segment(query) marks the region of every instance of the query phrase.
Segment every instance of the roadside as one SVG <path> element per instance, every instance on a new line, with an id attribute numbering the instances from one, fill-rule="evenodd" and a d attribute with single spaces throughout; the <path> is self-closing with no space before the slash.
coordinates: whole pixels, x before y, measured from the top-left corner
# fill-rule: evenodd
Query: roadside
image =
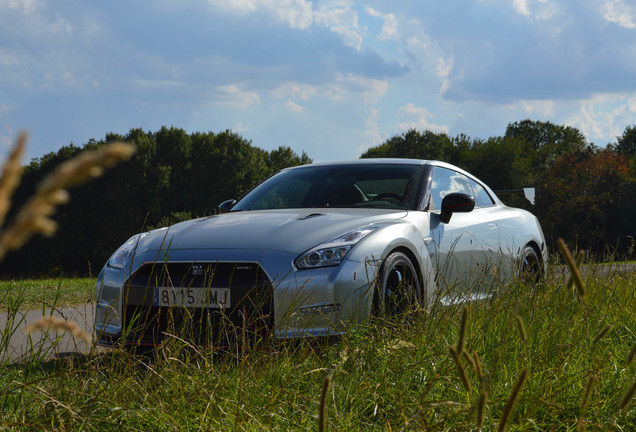
<path id="1" fill-rule="evenodd" d="M 44 317 L 60 317 L 68 321 L 75 323 L 92 338 L 93 334 L 94 302 L 60 307 L 16 312 L 14 317 L 5 311 L 0 312 L 0 332 L 2 336 L 0 343 L 0 364 L 8 361 L 12 363 L 22 361 L 34 355 L 40 355 L 47 358 L 68 355 L 74 353 L 84 353 L 89 352 L 92 346 L 81 339 L 73 337 L 69 332 L 43 331 L 34 331 L 27 335 L 26 327 Z M 8 340 L 4 333 L 12 332 Z"/>

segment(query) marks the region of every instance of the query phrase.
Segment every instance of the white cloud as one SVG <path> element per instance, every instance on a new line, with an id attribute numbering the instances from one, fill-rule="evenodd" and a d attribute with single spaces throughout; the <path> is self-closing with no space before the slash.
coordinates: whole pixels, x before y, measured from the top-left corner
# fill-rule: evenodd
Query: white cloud
<path id="1" fill-rule="evenodd" d="M 308 100 L 312 97 L 318 94 L 318 88 L 315 86 L 298 82 L 287 82 L 271 91 L 271 96 L 278 98 L 291 98 L 295 99 Z"/>
<path id="2" fill-rule="evenodd" d="M 541 100 L 537 101 L 521 101 L 521 105 L 526 113 L 530 115 L 545 117 L 551 116 L 555 114 L 555 102 L 547 100 Z"/>
<path id="3" fill-rule="evenodd" d="M 37 10 L 39 6 L 38 2 L 35 0 L 0 0 L 0 6 L 4 6 L 10 9 L 17 10 L 27 14 L 31 14 Z"/>
<path id="4" fill-rule="evenodd" d="M 255 12 L 261 10 L 265 11 L 279 20 L 288 24 L 291 28 L 306 29 L 312 25 L 313 21 L 313 14 L 311 2 L 303 0 L 235 0 L 231 1 L 223 0 L 208 0 L 213 4 L 229 11 L 241 14 L 246 14 Z"/>
<path id="5" fill-rule="evenodd" d="M 363 38 L 362 34 L 365 30 L 359 26 L 359 19 L 356 11 L 347 5 L 341 5 L 337 3 L 336 4 L 321 6 L 315 13 L 315 18 L 316 22 L 328 28 L 333 32 L 342 36 L 344 44 L 354 48 L 360 50 Z"/>
<path id="6" fill-rule="evenodd" d="M 383 14 L 375 9 L 367 6 L 366 11 L 370 16 L 383 19 L 384 23 L 380 34 L 377 38 L 381 40 L 386 39 L 390 39 L 397 34 L 398 28 L 398 22 L 394 14 Z"/>
<path id="7" fill-rule="evenodd" d="M 558 5 L 554 4 L 551 0 L 512 0 L 513 7 L 517 13 L 526 17 L 541 20 L 546 20 L 552 18 L 558 11 Z"/>
<path id="8" fill-rule="evenodd" d="M 565 119 L 565 124 L 570 126 L 577 127 L 589 140 L 594 142 L 598 145 L 603 145 L 609 142 L 614 142 L 616 137 L 622 134 L 626 126 L 633 124 L 633 114 L 636 110 L 636 96 L 618 95 L 596 94 L 592 98 L 577 102 L 578 110 Z"/>
<path id="9" fill-rule="evenodd" d="M 363 100 L 370 100 L 382 96 L 387 92 L 389 87 L 387 81 L 370 78 L 349 73 L 345 75 L 340 74 L 335 83 L 326 86 L 325 92 L 332 100 L 342 100 L 352 95 L 361 96 Z"/>
<path id="10" fill-rule="evenodd" d="M 14 108 L 15 107 L 4 104 L 2 105 L 0 105 L 0 114 L 6 114 L 12 111 L 13 111 Z"/>
<path id="11" fill-rule="evenodd" d="M 18 56 L 15 52 L 10 52 L 6 50 L 0 48 L 0 64 L 2 64 L 6 66 L 18 66 L 20 63 Z"/>
<path id="12" fill-rule="evenodd" d="M 304 111 L 304 107 L 301 107 L 303 106 L 297 104 L 290 100 L 289 100 L 285 102 L 285 105 L 289 111 L 298 113 L 302 113 Z"/>
<path id="13" fill-rule="evenodd" d="M 604 12 L 604 18 L 608 21 L 615 23 L 622 27 L 629 28 L 636 28 L 634 22 L 633 7 L 628 6 L 623 0 L 607 0 L 603 6 Z"/>
<path id="14" fill-rule="evenodd" d="M 362 34 L 364 30 L 358 23 L 358 16 L 356 10 L 350 7 L 347 2 L 327 2 L 314 10 L 312 2 L 305 0 L 236 0 L 232 1 L 222 0 L 209 0 L 210 3 L 224 10 L 242 15 L 262 11 L 296 29 L 307 30 L 315 24 L 323 26 L 342 37 L 344 44 L 359 50 L 362 43 Z"/>
<path id="15" fill-rule="evenodd" d="M 528 4 L 528 0 L 513 0 L 513 6 L 517 13 L 518 13 L 525 16 L 530 16 L 529 6 Z"/>
<path id="16" fill-rule="evenodd" d="M 359 154 L 361 154 L 373 146 L 381 144 L 384 138 L 380 130 L 379 124 L 380 118 L 381 109 L 377 108 L 372 108 L 365 122 L 364 138 L 361 143 L 357 150 Z"/>
<path id="17" fill-rule="evenodd" d="M 397 115 L 404 120 L 396 125 L 396 131 L 400 132 L 410 130 L 408 129 L 429 130 L 436 132 L 448 133 L 450 129 L 446 126 L 433 124 L 428 120 L 435 117 L 427 108 L 415 106 L 412 102 L 400 108 Z"/>
<path id="18" fill-rule="evenodd" d="M 246 108 L 255 104 L 257 104 L 261 101 L 258 93 L 251 91 L 243 91 L 239 85 L 235 84 L 217 87 L 218 93 L 214 102 L 221 105 L 242 108 Z"/>

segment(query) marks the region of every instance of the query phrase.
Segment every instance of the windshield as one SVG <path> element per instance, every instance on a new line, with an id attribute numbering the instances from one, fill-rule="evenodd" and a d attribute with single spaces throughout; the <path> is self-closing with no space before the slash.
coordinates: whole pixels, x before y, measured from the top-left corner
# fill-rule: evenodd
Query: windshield
<path id="1" fill-rule="evenodd" d="M 296 208 L 368 208 L 411 209 L 415 208 L 421 175 L 421 165 L 383 164 L 351 164 L 353 165 L 311 166 L 281 172 L 268 179 L 251 191 L 233 207 L 231 211 Z"/>

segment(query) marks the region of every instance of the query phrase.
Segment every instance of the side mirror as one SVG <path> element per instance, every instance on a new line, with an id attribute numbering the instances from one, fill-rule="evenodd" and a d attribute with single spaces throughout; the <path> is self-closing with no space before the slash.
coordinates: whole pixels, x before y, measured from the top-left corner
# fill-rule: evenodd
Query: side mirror
<path id="1" fill-rule="evenodd" d="M 475 200 L 473 196 L 463 193 L 450 193 L 443 198 L 441 208 L 441 218 L 442 222 L 447 223 L 449 222 L 453 213 L 462 213 L 471 212 L 474 208 L 475 204 Z"/>
<path id="2" fill-rule="evenodd" d="M 221 214 L 229 212 L 232 207 L 238 202 L 234 199 L 228 199 L 230 200 L 223 201 L 218 207 L 219 211 Z"/>

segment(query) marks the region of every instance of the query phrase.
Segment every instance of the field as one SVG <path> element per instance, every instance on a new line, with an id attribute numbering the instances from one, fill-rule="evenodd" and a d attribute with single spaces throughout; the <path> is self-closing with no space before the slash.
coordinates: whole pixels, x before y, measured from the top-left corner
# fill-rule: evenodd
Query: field
<path id="1" fill-rule="evenodd" d="M 7 311 L 12 304 L 20 303 L 20 309 L 37 309 L 54 305 L 78 304 L 93 301 L 95 296 L 95 279 L 91 278 L 78 278 L 70 279 L 66 278 L 52 279 L 28 279 L 12 281 L 0 281 L 0 312 Z"/>
<path id="2" fill-rule="evenodd" d="M 375 319 L 337 339 L 266 343 L 253 349 L 245 347 L 228 352 L 193 347 L 175 337 L 148 357 L 121 350 L 96 350 L 84 355 L 49 358 L 44 351 L 23 364 L 0 363 L 0 428 L 23 430 L 356 430 L 507 430 L 512 431 L 533 430 L 632 430 L 636 424 L 636 274 L 606 268 L 586 276 L 584 293 L 566 286 L 564 276 L 548 275 L 546 282 L 533 286 L 518 284 L 505 287 L 491 300 L 415 311 L 404 319 Z M 54 302 L 86 301 L 92 290 L 91 280 L 77 282 L 74 289 L 82 295 L 62 294 L 69 280 L 33 283 L 13 282 L 11 295 L 2 295 L 5 311 L 8 301 L 40 306 L 52 299 L 39 297 L 41 287 L 56 287 Z M 29 291 L 35 285 L 35 294 L 14 295 L 19 290 Z"/>

